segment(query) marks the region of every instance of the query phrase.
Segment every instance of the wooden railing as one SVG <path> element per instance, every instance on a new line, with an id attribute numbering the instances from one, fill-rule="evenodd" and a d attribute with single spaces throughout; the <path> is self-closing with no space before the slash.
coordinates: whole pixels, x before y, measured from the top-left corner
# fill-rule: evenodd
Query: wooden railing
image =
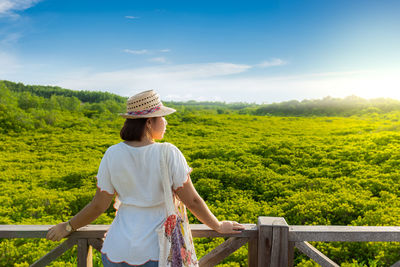
<path id="1" fill-rule="evenodd" d="M 199 262 L 200 266 L 213 266 L 219 263 L 225 258 L 248 242 L 248 265 L 252 267 L 270 266 L 274 267 L 287 266 L 293 266 L 294 252 L 295 247 L 322 266 L 340 266 L 307 242 L 311 241 L 330 242 L 336 241 L 347 242 L 400 242 L 400 227 L 379 226 L 289 226 L 282 217 L 259 217 L 257 225 L 253 224 L 246 224 L 244 232 L 234 235 L 223 235 L 216 232 L 204 225 L 191 225 L 193 237 L 226 237 L 226 241 L 201 258 Z M 65 241 L 30 266 L 46 266 L 57 258 L 70 248 L 77 244 L 78 266 L 92 266 L 92 248 L 100 250 L 102 246 L 104 234 L 108 229 L 109 225 L 90 225 L 80 229 L 72 234 Z M 0 225 L 0 238 L 44 238 L 51 225 Z M 400 267 L 400 261 L 392 265 L 392 267 Z"/>

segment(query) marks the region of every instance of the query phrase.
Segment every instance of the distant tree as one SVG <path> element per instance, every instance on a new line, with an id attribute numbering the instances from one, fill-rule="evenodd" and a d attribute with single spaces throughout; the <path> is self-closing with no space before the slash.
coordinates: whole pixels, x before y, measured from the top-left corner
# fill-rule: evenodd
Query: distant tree
<path id="1" fill-rule="evenodd" d="M 25 85 L 21 83 L 16 83 L 4 80 L 1 82 L 10 90 L 16 92 L 29 92 L 34 95 L 41 96 L 49 99 L 52 95 L 57 95 L 69 97 L 73 96 L 79 99 L 80 101 L 93 103 L 94 102 L 99 102 L 107 100 L 113 100 L 117 102 L 124 103 L 126 102 L 126 98 L 108 92 L 90 91 L 85 90 L 81 91 L 66 89 L 56 86 L 49 86 L 29 85 Z"/>

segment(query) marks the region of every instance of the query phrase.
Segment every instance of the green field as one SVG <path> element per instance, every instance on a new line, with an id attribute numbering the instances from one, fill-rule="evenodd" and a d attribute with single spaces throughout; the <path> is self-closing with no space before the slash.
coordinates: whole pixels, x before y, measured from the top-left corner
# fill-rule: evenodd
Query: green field
<path id="1" fill-rule="evenodd" d="M 400 114 L 397 110 L 389 113 L 367 113 L 362 115 L 343 117 L 289 117 L 242 115 L 230 108 L 221 112 L 214 109 L 178 107 L 179 112 L 168 117 L 168 126 L 164 141 L 171 142 L 181 149 L 193 171 L 191 176 L 196 188 L 219 219 L 237 220 L 242 223 L 256 223 L 258 216 L 283 216 L 290 225 L 400 225 L 399 181 L 400 177 Z M 0 84 L 0 187 L 0 224 L 53 224 L 67 220 L 90 201 L 96 190 L 95 177 L 102 155 L 109 146 L 120 142 L 119 131 L 124 121 L 112 111 L 102 107 L 106 101 L 116 109 L 124 105 L 116 100 L 103 100 L 98 103 L 79 103 L 71 96 L 48 97 L 10 90 Z M 400 259 L 400 245 L 393 243 L 315 243 L 314 245 L 343 266 L 388 266 Z M 39 239 L 1 239 L 0 244 L 0 266 L 28 266 L 58 244 Z M 247 248 L 243 247 L 224 261 L 222 266 L 247 266 Z M 219 243 L 221 239 L 196 239 L 196 248 L 199 258 Z M 59 258 L 52 266 L 76 266 L 76 251 L 72 249 Z M 115 214 L 111 206 L 107 211 L 93 223 L 110 224 Z M 296 266 L 315 266 L 308 258 L 296 253 Z M 24 103 L 25 97 L 31 97 L 36 104 Z M 100 256 L 95 254 L 95 266 L 99 266 Z M 198 223 L 194 217 L 190 216 L 191 223 Z M 62 106 L 70 98 L 70 105 Z"/>

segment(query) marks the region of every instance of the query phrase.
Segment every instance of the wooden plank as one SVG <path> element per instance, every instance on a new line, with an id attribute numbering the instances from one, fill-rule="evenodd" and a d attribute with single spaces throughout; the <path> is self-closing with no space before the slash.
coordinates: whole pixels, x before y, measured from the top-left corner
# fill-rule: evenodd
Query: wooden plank
<path id="1" fill-rule="evenodd" d="M 289 226 L 289 241 L 295 242 L 306 241 L 317 241 L 326 242 L 337 241 L 360 242 L 400 242 L 400 227 L 388 226 Z M 44 238 L 48 230 L 52 225 L 0 225 L 0 238 Z M 109 229 L 109 225 L 88 225 L 73 233 L 70 237 L 77 238 L 103 238 L 105 233 Z M 234 235 L 223 235 L 216 232 L 204 225 L 191 225 L 193 237 L 229 237 Z M 242 233 L 234 236 L 243 237 L 257 237 L 257 227 L 253 224 L 247 224 L 245 229 Z M 280 218 L 273 217 L 260 217 L 265 225 L 272 225 L 271 218 L 273 221 Z"/>
<path id="2" fill-rule="evenodd" d="M 47 233 L 48 229 L 54 225 L 0 225 L 0 238 L 45 238 Z M 192 234 L 193 237 L 229 237 L 233 236 L 242 237 L 257 237 L 257 226 L 254 224 L 244 224 L 245 228 L 240 234 L 222 234 L 218 233 L 206 226 L 201 224 L 191 224 Z M 88 225 L 77 230 L 76 232 L 72 233 L 71 237 L 79 239 L 80 238 L 103 238 L 105 233 L 109 230 L 109 225 Z"/>
<path id="3" fill-rule="evenodd" d="M 94 248 L 100 252 L 101 252 L 101 249 L 103 245 L 103 239 L 88 239 L 88 241 L 89 245 L 90 245 Z"/>
<path id="4" fill-rule="evenodd" d="M 78 243 L 77 260 L 77 266 L 80 267 L 92 267 L 93 258 L 92 253 L 92 247 L 88 244 L 88 240 L 86 239 L 78 239 Z"/>
<path id="5" fill-rule="evenodd" d="M 46 266 L 63 254 L 66 251 L 72 247 L 77 243 L 77 239 L 75 239 L 70 238 L 65 241 L 55 248 L 38 260 L 34 262 L 31 266 L 32 267 L 37 267 Z"/>
<path id="6" fill-rule="evenodd" d="M 191 229 L 193 238 L 194 237 L 233 237 L 231 236 L 240 237 L 257 237 L 258 232 L 257 227 L 255 224 L 243 224 L 245 228 L 240 234 L 221 234 L 213 230 L 207 226 L 202 224 L 192 224 L 190 225 Z"/>
<path id="7" fill-rule="evenodd" d="M 295 243 L 293 242 L 289 242 L 288 249 L 288 265 L 289 267 L 293 267 L 294 265 L 294 255 L 295 257 L 294 253 Z"/>
<path id="8" fill-rule="evenodd" d="M 273 234 L 273 225 L 276 224 L 278 225 L 284 222 L 283 218 L 279 217 L 259 217 L 257 226 L 258 226 L 258 267 L 271 266 L 271 250 Z"/>
<path id="9" fill-rule="evenodd" d="M 289 229 L 287 224 L 285 220 L 285 222 L 286 226 L 279 227 L 280 229 L 280 266 L 288 266 L 288 249 L 289 245 L 288 238 L 288 229 Z"/>
<path id="10" fill-rule="evenodd" d="M 282 266 L 284 265 L 279 265 L 280 258 L 281 234 L 280 227 L 273 227 L 272 230 L 272 235 L 271 254 L 270 265 L 273 266 Z"/>
<path id="11" fill-rule="evenodd" d="M 267 226 L 280 225 L 288 225 L 283 217 L 264 217 L 262 216 L 258 218 L 258 224 Z"/>
<path id="12" fill-rule="evenodd" d="M 258 238 L 251 238 L 248 242 L 248 266 L 251 267 L 257 267 L 258 261 Z"/>
<path id="13" fill-rule="evenodd" d="M 0 238 L 43 238 L 46 236 L 48 229 L 53 226 L 51 225 L 0 225 Z"/>
<path id="14" fill-rule="evenodd" d="M 54 225 L 0 225 L 0 238 L 45 238 L 49 228 L 50 228 Z M 79 229 L 71 234 L 70 237 L 75 238 L 81 238 L 79 237 L 88 238 L 103 238 L 105 233 L 109 229 L 109 225 L 89 225 Z"/>
<path id="15" fill-rule="evenodd" d="M 295 245 L 298 249 L 317 263 L 321 265 L 323 267 L 338 267 L 340 266 L 331 260 L 325 255 L 318 250 L 307 242 L 303 241 L 305 242 L 296 242 Z"/>
<path id="16" fill-rule="evenodd" d="M 249 240 L 249 238 L 244 237 L 230 237 L 230 238 L 220 245 L 212 250 L 211 252 L 204 256 L 199 260 L 199 266 L 214 266 L 216 265 L 228 256 L 241 247 L 246 244 Z"/>
<path id="17" fill-rule="evenodd" d="M 400 267 L 400 261 L 398 261 L 392 265 L 390 266 L 393 267 Z"/>
<path id="18" fill-rule="evenodd" d="M 335 241 L 348 242 L 400 242 L 400 227 L 384 226 L 289 226 L 289 241 L 297 242 L 306 241 L 312 241 L 331 242 Z"/>
<path id="19" fill-rule="evenodd" d="M 259 267 L 270 266 L 271 256 L 272 233 L 272 227 L 262 227 L 262 225 L 259 229 L 258 248 L 258 265 Z"/>
<path id="20" fill-rule="evenodd" d="M 288 266 L 288 226 L 284 218 L 281 218 L 272 222 L 272 237 L 271 258 L 271 266 Z"/>

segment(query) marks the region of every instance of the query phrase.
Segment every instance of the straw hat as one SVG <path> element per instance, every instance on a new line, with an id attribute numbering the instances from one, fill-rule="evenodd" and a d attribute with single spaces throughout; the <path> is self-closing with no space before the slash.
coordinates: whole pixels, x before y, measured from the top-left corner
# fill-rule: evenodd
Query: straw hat
<path id="1" fill-rule="evenodd" d="M 127 102 L 127 112 L 119 115 L 123 117 L 129 119 L 143 118 L 158 117 L 165 116 L 173 113 L 177 110 L 164 106 L 163 105 L 158 94 L 153 90 L 148 90 L 135 95 L 129 98 Z"/>

